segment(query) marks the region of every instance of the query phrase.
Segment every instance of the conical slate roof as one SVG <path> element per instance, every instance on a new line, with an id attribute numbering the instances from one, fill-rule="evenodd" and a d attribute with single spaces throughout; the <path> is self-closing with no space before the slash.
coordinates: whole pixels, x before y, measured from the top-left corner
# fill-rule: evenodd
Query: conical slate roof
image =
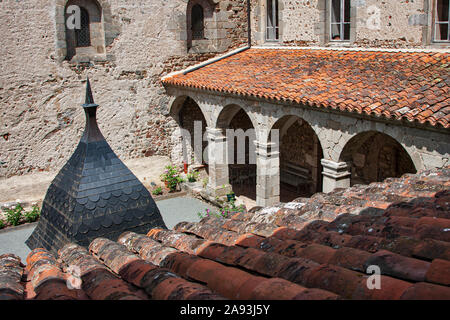
<path id="1" fill-rule="evenodd" d="M 145 233 L 149 230 L 156 227 L 166 228 L 156 204 L 148 191 L 136 177 L 115 154 L 99 130 L 96 119 L 96 112 L 98 105 L 94 103 L 90 84 L 88 78 L 86 89 L 86 101 L 83 106 L 86 116 L 86 125 L 84 133 L 74 153 L 52 182 L 48 190 L 43 203 L 40 219 L 36 228 L 26 243 L 31 249 L 42 248 L 55 252 L 68 242 L 75 242 L 83 246 L 88 246 L 93 239 L 100 237 L 116 240 L 120 234 L 126 231 Z"/>

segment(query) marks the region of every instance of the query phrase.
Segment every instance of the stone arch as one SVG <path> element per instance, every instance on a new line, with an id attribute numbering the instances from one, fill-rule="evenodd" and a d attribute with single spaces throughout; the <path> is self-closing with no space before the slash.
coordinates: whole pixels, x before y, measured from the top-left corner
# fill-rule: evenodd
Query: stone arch
<path id="1" fill-rule="evenodd" d="M 217 118 L 216 128 L 221 129 L 226 138 L 227 144 L 229 182 L 237 196 L 242 195 L 250 199 L 256 200 L 256 145 L 255 147 L 256 134 L 255 125 L 252 119 L 245 109 L 236 104 L 230 104 L 221 110 Z"/>
<path id="2" fill-rule="evenodd" d="M 339 156 L 339 161 L 346 162 L 351 164 L 351 185 L 358 184 L 368 184 L 372 182 L 381 181 L 389 177 L 399 177 L 406 173 L 416 173 L 417 169 L 411 156 L 402 144 L 396 139 L 387 133 L 374 130 L 370 130 L 356 134 L 346 142 Z"/>
<path id="3" fill-rule="evenodd" d="M 117 27 L 113 26 L 112 21 L 112 16 L 109 2 L 105 0 L 55 0 L 56 43 L 58 59 L 59 61 L 70 60 L 75 56 L 77 58 L 75 62 L 83 62 L 95 59 L 106 60 L 106 47 L 110 45 L 119 33 Z M 90 28 L 91 46 L 74 52 L 73 47 L 69 44 L 73 37 L 73 30 L 68 30 L 66 22 L 68 18 L 67 8 L 71 5 L 77 5 L 84 8 L 89 12 L 90 24 Z"/>
<path id="4" fill-rule="evenodd" d="M 178 123 L 179 134 L 175 133 L 177 142 L 181 145 L 178 149 L 178 156 L 175 157 L 174 162 L 179 163 L 186 163 L 194 165 L 199 165 L 204 164 L 207 159 L 204 158 L 204 151 L 207 145 L 207 140 L 204 139 L 207 126 L 207 119 L 203 110 L 199 103 L 189 96 L 185 95 L 176 98 L 171 104 L 169 110 L 169 114 Z"/>
<path id="5" fill-rule="evenodd" d="M 169 103 L 169 114 L 178 124 L 180 120 L 179 117 L 179 113 L 183 107 L 183 105 L 187 99 L 191 99 L 197 104 L 203 115 L 206 121 L 208 126 L 210 125 L 209 116 L 208 118 L 207 113 L 204 108 L 202 103 L 198 102 L 194 97 L 187 95 L 180 95 L 182 96 L 178 96 Z"/>
<path id="6" fill-rule="evenodd" d="M 420 155 L 420 149 L 428 146 L 428 143 L 423 143 L 423 139 L 419 138 L 424 134 L 417 129 L 404 126 L 391 125 L 387 123 L 377 122 L 373 122 L 366 120 L 360 119 L 355 121 L 350 121 L 344 125 L 345 129 L 340 137 L 338 142 L 335 146 L 335 153 L 330 159 L 334 161 L 339 161 L 343 150 L 350 140 L 357 135 L 365 132 L 374 131 L 382 133 L 398 142 L 406 151 L 412 160 L 414 165 L 417 170 L 425 169 L 426 167 Z"/>
<path id="7" fill-rule="evenodd" d="M 260 136 L 261 141 L 266 142 L 270 142 L 271 138 L 270 133 L 272 129 L 276 128 L 281 122 L 279 122 L 282 118 L 286 119 L 290 118 L 292 122 L 296 117 L 301 119 L 307 123 L 317 136 L 322 147 L 324 150 L 329 144 L 327 140 L 327 133 L 325 129 L 328 127 L 327 118 L 319 117 L 317 112 L 312 111 L 300 108 L 280 108 L 276 114 L 272 114 L 271 119 L 268 123 L 267 127 L 269 128 L 264 136 L 262 133 Z"/>
<path id="8" fill-rule="evenodd" d="M 277 120 L 273 125 L 270 132 L 268 141 L 272 143 L 278 143 L 280 169 L 280 201 L 287 202 L 301 196 L 310 196 L 315 193 L 322 191 L 322 171 L 321 160 L 323 157 L 323 149 L 319 138 L 312 126 L 304 119 L 296 115 L 285 115 Z M 275 139 L 275 134 L 274 130 L 278 130 L 277 135 L 278 142 Z"/>
<path id="9" fill-rule="evenodd" d="M 257 123 L 252 114 L 248 112 L 245 108 L 237 104 L 233 103 L 234 104 L 229 104 L 224 107 L 218 111 L 214 121 L 215 127 L 223 129 L 228 127 L 231 121 L 236 115 L 239 112 L 244 112 L 245 114 L 250 120 L 252 124 L 253 128 L 257 129 L 258 128 Z"/>

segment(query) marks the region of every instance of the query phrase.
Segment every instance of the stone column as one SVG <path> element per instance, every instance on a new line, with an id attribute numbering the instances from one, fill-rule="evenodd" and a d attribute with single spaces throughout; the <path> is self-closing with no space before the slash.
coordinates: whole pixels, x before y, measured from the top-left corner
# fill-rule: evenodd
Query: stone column
<path id="1" fill-rule="evenodd" d="M 257 205 L 264 207 L 274 205 L 280 201 L 280 167 L 279 150 L 277 144 L 273 143 L 262 143 L 255 140 L 256 150 L 257 176 L 256 196 Z"/>
<path id="2" fill-rule="evenodd" d="M 345 188 L 350 187 L 350 179 L 351 177 L 350 164 L 345 162 L 335 162 L 331 160 L 323 159 L 321 161 L 323 168 L 322 176 L 323 174 L 323 192 L 328 193 L 332 191 L 336 188 Z"/>
<path id="3" fill-rule="evenodd" d="M 207 149 L 208 155 L 209 177 L 209 181 L 206 188 L 209 195 L 216 197 L 224 196 L 232 190 L 229 180 L 227 150 L 227 140 L 221 129 L 211 128 L 206 128 L 208 143 Z"/>

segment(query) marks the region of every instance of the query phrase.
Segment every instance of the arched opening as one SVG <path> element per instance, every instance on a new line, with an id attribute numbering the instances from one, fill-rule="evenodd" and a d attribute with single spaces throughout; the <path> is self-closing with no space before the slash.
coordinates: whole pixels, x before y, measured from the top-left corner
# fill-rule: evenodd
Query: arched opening
<path id="1" fill-rule="evenodd" d="M 360 184 L 368 184 L 372 182 L 379 182 L 390 177 L 399 177 L 406 173 L 416 173 L 417 171 L 411 158 L 403 146 L 390 136 L 380 132 L 374 131 L 368 131 L 357 135 L 348 141 L 341 154 L 340 161 L 351 163 L 351 185 Z"/>
<path id="2" fill-rule="evenodd" d="M 178 105 L 172 112 L 175 119 L 182 130 L 182 162 L 189 164 L 189 168 L 195 168 L 201 172 L 205 171 L 206 176 L 208 173 L 207 159 L 205 159 L 205 149 L 207 146 L 208 141 L 203 139 L 206 131 L 207 123 L 202 111 L 196 102 L 191 97 L 184 97 L 183 101 L 178 101 Z"/>
<path id="3" fill-rule="evenodd" d="M 67 54 L 66 59 L 70 61 L 73 57 L 79 53 L 86 55 L 104 53 L 104 39 L 102 23 L 102 9 L 98 2 L 94 0 L 69 0 L 65 7 L 64 15 L 66 40 Z M 79 20 L 79 26 L 75 22 Z M 72 23 L 67 23 L 69 21 Z"/>
<path id="4" fill-rule="evenodd" d="M 237 197 L 242 197 L 245 203 L 256 202 L 256 157 L 254 141 L 256 140 L 255 132 L 253 124 L 251 120 L 244 109 L 236 105 L 231 105 L 224 108 L 219 116 L 217 127 L 222 129 L 227 138 L 227 143 L 229 182 L 233 190 Z"/>
<path id="5" fill-rule="evenodd" d="M 203 8 L 201 5 L 197 4 L 193 6 L 191 14 L 191 24 L 192 39 L 195 40 L 199 40 L 204 38 L 204 13 Z"/>
<path id="6" fill-rule="evenodd" d="M 300 197 L 309 197 L 314 193 L 322 191 L 322 181 L 321 177 L 322 167 L 320 162 L 323 157 L 323 151 L 319 140 L 315 132 L 309 124 L 304 120 L 296 116 L 284 116 L 275 123 L 270 134 L 270 141 L 274 140 L 274 130 L 278 130 L 280 159 L 280 202 L 288 202 Z"/>

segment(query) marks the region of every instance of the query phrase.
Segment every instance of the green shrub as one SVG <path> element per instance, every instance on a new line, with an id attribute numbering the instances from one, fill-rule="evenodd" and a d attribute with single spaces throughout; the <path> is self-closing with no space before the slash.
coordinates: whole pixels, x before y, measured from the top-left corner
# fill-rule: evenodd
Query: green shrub
<path id="1" fill-rule="evenodd" d="M 0 229 L 3 229 L 5 226 L 5 224 L 3 220 L 1 218 L 0 221 Z"/>
<path id="2" fill-rule="evenodd" d="M 155 188 L 152 192 L 153 195 L 161 195 L 163 193 L 162 188 L 163 187 L 158 186 L 160 187 Z"/>
<path id="3" fill-rule="evenodd" d="M 25 220 L 30 223 L 33 222 L 34 222 L 39 218 L 40 214 L 40 210 L 38 206 L 37 205 L 33 205 L 35 206 L 32 206 L 32 210 L 30 212 L 26 212 L 24 216 L 25 216 Z"/>
<path id="4" fill-rule="evenodd" d="M 184 181 L 179 175 L 177 170 L 175 166 L 169 165 L 164 168 L 166 169 L 164 172 L 161 176 L 161 180 L 168 183 L 167 184 L 167 185 L 170 190 L 171 191 L 175 191 L 179 183 Z"/>
<path id="5" fill-rule="evenodd" d="M 13 209 L 7 209 L 6 212 L 6 219 L 9 224 L 13 226 L 16 226 L 20 224 L 20 220 L 22 219 L 23 215 L 23 207 L 19 204 Z"/>
<path id="6" fill-rule="evenodd" d="M 193 170 L 191 171 L 187 174 L 187 178 L 189 182 L 196 182 L 199 176 L 199 172 L 197 170 Z"/>
<path id="7" fill-rule="evenodd" d="M 245 210 L 244 206 L 243 205 L 237 206 L 235 205 L 235 201 L 233 200 L 228 203 L 229 204 L 219 209 L 218 212 L 213 212 L 212 213 L 210 209 L 205 209 L 205 211 L 203 212 L 198 212 L 197 214 L 200 219 L 213 216 L 217 218 L 229 218 L 233 215 L 237 213 L 244 212 Z"/>

